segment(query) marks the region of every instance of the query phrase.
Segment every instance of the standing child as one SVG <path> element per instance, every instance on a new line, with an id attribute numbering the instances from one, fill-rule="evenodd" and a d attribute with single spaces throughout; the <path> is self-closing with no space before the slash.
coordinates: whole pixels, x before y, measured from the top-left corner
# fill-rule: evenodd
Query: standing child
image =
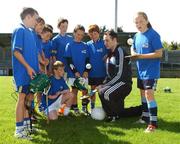
<path id="1" fill-rule="evenodd" d="M 86 65 L 90 63 L 89 62 L 87 50 L 87 46 L 83 41 L 82 43 L 83 36 L 84 38 L 85 28 L 81 25 L 77 25 L 74 30 L 74 41 L 68 44 L 67 44 L 64 57 L 65 56 L 66 57 L 69 70 L 68 69 L 67 75 L 68 79 L 68 83 L 71 87 L 72 85 L 72 91 L 75 97 L 74 98 L 72 107 L 75 113 L 79 113 L 78 105 L 77 102 L 77 98 L 78 90 L 73 84 L 76 78 L 82 77 L 86 79 L 86 81 L 88 77 L 88 73 L 89 69 L 86 68 Z M 87 104 L 84 99 L 83 101 L 82 99 L 82 111 L 86 114 L 88 114 L 87 108 Z M 87 93 L 87 91 L 85 90 L 81 92 L 83 93 L 83 95 Z"/>
<path id="2" fill-rule="evenodd" d="M 72 103 L 73 94 L 70 91 L 63 77 L 64 73 L 64 65 L 61 61 L 57 61 L 53 64 L 52 68 L 53 72 L 53 76 L 50 77 L 51 87 L 48 93 L 48 107 L 47 109 L 46 102 L 46 97 L 47 96 L 43 95 L 42 100 L 42 105 L 45 110 L 45 114 L 47 114 L 47 115 L 50 120 L 54 120 L 58 119 L 58 111 L 61 107 L 65 107 L 64 109 L 64 113 L 62 113 L 66 116 L 69 114 L 71 105 Z"/>
<path id="3" fill-rule="evenodd" d="M 135 34 L 134 40 L 134 44 L 132 45 L 132 49 L 131 51 L 132 55 L 132 59 L 137 59 L 136 66 L 137 64 L 137 74 L 138 78 L 137 82 L 137 86 L 140 90 L 141 97 L 143 109 L 142 113 L 142 117 L 139 122 L 145 122 L 148 124 L 147 128 L 144 132 L 153 132 L 157 127 L 157 104 L 154 97 L 154 90 L 153 88 L 157 81 L 160 77 L 160 59 L 162 56 L 162 45 L 159 34 L 153 29 L 148 19 L 147 15 L 143 12 L 138 12 L 135 18 L 135 24 L 139 32 Z"/>
<path id="4" fill-rule="evenodd" d="M 42 41 L 41 34 L 44 28 L 45 24 L 45 22 L 43 18 L 39 17 L 37 20 L 37 24 L 35 26 L 34 30 L 36 42 L 36 45 L 39 51 L 38 57 L 39 57 L 40 70 L 43 74 L 45 71 L 44 67 L 48 65 L 49 62 L 48 59 L 45 58 L 45 55 L 43 51 Z"/>
<path id="5" fill-rule="evenodd" d="M 91 40 L 87 42 L 88 49 L 89 55 L 89 59 L 92 66 L 92 68 L 90 72 L 89 73 L 88 81 L 90 86 L 91 86 L 91 91 L 93 91 L 98 85 L 102 84 L 105 78 L 106 74 L 105 61 L 105 57 L 107 53 L 107 50 L 102 39 L 100 39 L 100 30 L 98 25 L 94 24 L 95 25 L 90 25 L 88 30 L 88 34 Z M 96 100 L 95 94 L 91 96 L 91 108 L 92 110 L 95 106 L 95 98 Z"/>
<path id="6" fill-rule="evenodd" d="M 67 63 L 65 58 L 64 57 L 65 48 L 67 44 L 72 42 L 73 41 L 73 37 L 67 34 L 68 24 L 68 20 L 64 18 L 59 18 L 58 21 L 57 27 L 59 30 L 59 34 L 56 35 L 52 40 L 53 51 L 57 52 L 56 53 L 56 60 L 58 60 L 62 61 L 65 65 L 65 72 L 67 69 Z"/>
<path id="7" fill-rule="evenodd" d="M 30 81 L 33 77 L 39 70 L 38 63 L 38 50 L 36 46 L 36 43 L 33 32 L 31 28 L 35 28 L 34 27 L 36 23 L 36 19 L 38 18 L 38 13 L 35 9 L 31 8 L 28 7 L 23 9 L 20 15 L 22 22 L 23 23 L 19 25 L 19 27 L 15 29 L 12 35 L 12 58 L 13 74 L 15 82 L 19 95 L 18 94 L 18 99 L 16 107 L 16 124 L 15 137 L 19 138 L 30 139 L 30 138 L 27 134 L 26 127 L 25 123 L 29 123 L 30 121 L 27 109 L 26 109 L 24 104 L 25 102 L 25 97 L 29 97 L 33 96 L 29 91 L 29 85 Z"/>
<path id="8" fill-rule="evenodd" d="M 50 76 L 52 73 L 53 55 L 52 51 L 53 51 L 52 47 L 52 43 L 51 39 L 53 34 L 53 27 L 51 25 L 47 24 L 46 23 L 43 29 L 41 34 L 42 42 L 42 48 L 46 59 L 48 59 L 49 63 L 49 65 L 47 65 L 47 74 Z"/>
<path id="9" fill-rule="evenodd" d="M 45 22 L 43 18 L 39 16 L 36 20 L 36 25 L 35 25 L 33 30 L 35 39 L 36 41 L 36 46 L 38 50 L 38 54 L 39 66 L 40 72 L 45 71 L 42 68 L 43 65 L 47 65 L 48 61 L 45 61 L 44 52 L 43 54 L 42 47 L 42 40 L 40 36 L 41 33 L 43 29 Z M 35 121 L 37 119 L 35 115 L 36 111 L 35 113 L 35 108 L 34 101 L 33 99 L 31 107 L 32 109 L 32 113 L 33 111 L 31 118 L 31 120 Z M 40 93 L 37 93 L 37 101 L 38 105 L 40 103 L 40 99 L 41 95 Z"/>

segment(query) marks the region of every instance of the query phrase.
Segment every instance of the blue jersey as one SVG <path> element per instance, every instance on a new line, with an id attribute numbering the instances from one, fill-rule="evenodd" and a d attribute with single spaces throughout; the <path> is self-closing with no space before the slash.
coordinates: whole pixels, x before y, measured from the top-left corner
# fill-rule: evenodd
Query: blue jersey
<path id="1" fill-rule="evenodd" d="M 78 72 L 79 72 L 82 77 L 83 72 L 85 71 L 86 59 L 88 56 L 87 49 L 87 45 L 83 42 L 77 42 L 73 41 L 72 43 L 67 44 L 65 51 L 64 57 L 68 58 L 72 58 L 72 61 L 77 71 Z M 70 67 L 67 72 L 67 77 L 73 78 L 75 77 L 74 73 L 70 70 Z"/>
<path id="2" fill-rule="evenodd" d="M 104 57 L 107 53 L 107 50 L 104 44 L 104 41 L 100 39 L 99 40 L 95 42 L 92 40 L 87 42 L 89 57 L 90 63 L 92 66 L 92 68 L 89 73 L 89 77 L 96 78 L 101 78 L 106 76 L 106 72 L 105 63 Z"/>
<path id="3" fill-rule="evenodd" d="M 17 29 L 15 29 L 12 35 L 12 41 L 11 39 L 12 47 L 12 53 L 15 51 L 19 51 L 21 53 L 25 60 L 35 71 L 37 74 L 39 71 L 38 54 L 38 50 L 36 46 L 36 42 L 33 31 L 30 29 L 21 24 Z M 30 81 L 30 78 L 25 67 L 19 61 L 13 54 L 12 55 L 12 59 L 13 75 L 17 86 L 21 86 L 28 85 Z"/>
<path id="4" fill-rule="evenodd" d="M 155 52 L 155 51 L 160 49 L 163 47 L 161 42 L 159 34 L 151 28 L 149 28 L 146 32 L 142 33 L 137 33 L 134 38 L 134 40 L 133 49 L 134 49 L 136 53 L 141 54 L 146 54 Z M 138 74 L 138 78 L 143 80 L 148 79 L 158 79 L 160 76 L 160 59 L 158 58 L 154 59 L 138 59 L 136 63 L 137 65 Z"/>
<path id="5" fill-rule="evenodd" d="M 64 79 L 64 78 L 57 79 L 53 76 L 50 77 L 51 86 L 50 91 L 49 89 L 48 95 L 54 95 L 59 91 L 61 91 L 69 89 L 69 88 L 66 83 Z M 42 100 L 41 104 L 44 109 L 46 109 L 46 96 L 44 95 L 42 96 Z M 57 98 L 53 99 L 48 99 L 48 106 L 49 106 L 57 100 L 59 96 Z"/>
<path id="6" fill-rule="evenodd" d="M 46 58 L 49 59 L 50 59 L 50 58 L 52 55 L 52 42 L 49 40 L 48 42 L 44 42 L 42 43 L 43 51 L 45 55 Z"/>
<path id="7" fill-rule="evenodd" d="M 66 61 L 63 56 L 64 56 L 65 48 L 67 44 L 67 43 L 71 43 L 73 41 L 73 37 L 69 35 L 67 35 L 67 34 L 63 36 L 59 34 L 55 36 L 52 40 L 52 46 L 54 51 L 55 49 L 56 53 L 56 59 L 62 61 L 66 66 Z"/>
<path id="8" fill-rule="evenodd" d="M 34 29 L 33 31 L 35 38 L 36 42 L 36 46 L 38 50 L 39 54 L 42 54 L 43 49 L 42 48 L 42 40 L 40 36 L 41 35 L 38 35 L 35 31 Z"/>

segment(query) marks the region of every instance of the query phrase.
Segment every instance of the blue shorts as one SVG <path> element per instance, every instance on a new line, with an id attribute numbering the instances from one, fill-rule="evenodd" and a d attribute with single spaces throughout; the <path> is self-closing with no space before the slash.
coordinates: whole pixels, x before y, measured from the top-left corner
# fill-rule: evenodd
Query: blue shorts
<path id="1" fill-rule="evenodd" d="M 137 87 L 140 89 L 144 90 L 151 89 L 155 90 L 157 85 L 157 79 L 152 79 L 144 80 L 138 79 L 137 82 Z"/>
<path id="2" fill-rule="evenodd" d="M 18 86 L 16 89 L 17 92 L 26 94 L 26 95 L 30 93 L 29 89 L 29 85 L 25 85 L 23 86 Z"/>

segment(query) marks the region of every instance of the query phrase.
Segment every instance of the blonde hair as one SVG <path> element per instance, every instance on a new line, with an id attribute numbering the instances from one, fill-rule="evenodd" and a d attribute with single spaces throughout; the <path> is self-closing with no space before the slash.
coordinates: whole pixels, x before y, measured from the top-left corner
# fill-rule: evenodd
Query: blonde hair
<path id="1" fill-rule="evenodd" d="M 58 69 L 60 66 L 60 68 L 64 68 L 64 63 L 60 61 L 57 61 L 53 63 L 52 68 L 53 71 Z"/>
<path id="2" fill-rule="evenodd" d="M 148 21 L 147 27 L 149 28 L 153 27 L 152 26 L 149 21 L 148 18 L 147 14 L 144 12 L 141 11 L 137 12 L 138 17 L 139 16 L 141 16 L 147 21 Z"/>

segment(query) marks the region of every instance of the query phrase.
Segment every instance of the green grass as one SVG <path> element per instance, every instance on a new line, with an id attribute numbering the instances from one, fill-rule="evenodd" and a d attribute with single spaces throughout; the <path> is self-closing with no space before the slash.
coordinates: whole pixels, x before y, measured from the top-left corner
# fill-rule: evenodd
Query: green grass
<path id="1" fill-rule="evenodd" d="M 37 126 L 41 131 L 34 135 L 32 141 L 23 140 L 19 140 L 13 137 L 14 132 L 15 128 L 15 100 L 10 96 L 13 91 L 12 83 L 11 81 L 12 77 L 0 77 L 0 144 L 65 144 L 179 144 L 180 138 L 180 79 L 175 79 L 163 78 L 158 81 L 158 87 L 156 93 L 155 93 L 158 104 L 158 120 L 159 127 L 155 133 L 147 134 L 144 133 L 145 125 L 135 124 L 133 123 L 139 118 L 123 118 L 118 121 L 114 123 L 106 123 L 102 121 L 97 121 L 93 120 L 89 117 L 81 116 L 76 117 L 74 116 L 65 117 L 61 117 L 56 121 L 50 122 L 49 126 L 44 119 L 40 119 Z M 126 107 L 133 106 L 140 104 L 139 90 L 136 87 L 136 81 L 137 80 L 133 79 L 134 83 L 132 93 L 126 98 Z M 162 88 L 168 86 L 172 89 L 172 93 L 164 93 Z M 97 104 L 100 105 L 99 99 Z"/>

